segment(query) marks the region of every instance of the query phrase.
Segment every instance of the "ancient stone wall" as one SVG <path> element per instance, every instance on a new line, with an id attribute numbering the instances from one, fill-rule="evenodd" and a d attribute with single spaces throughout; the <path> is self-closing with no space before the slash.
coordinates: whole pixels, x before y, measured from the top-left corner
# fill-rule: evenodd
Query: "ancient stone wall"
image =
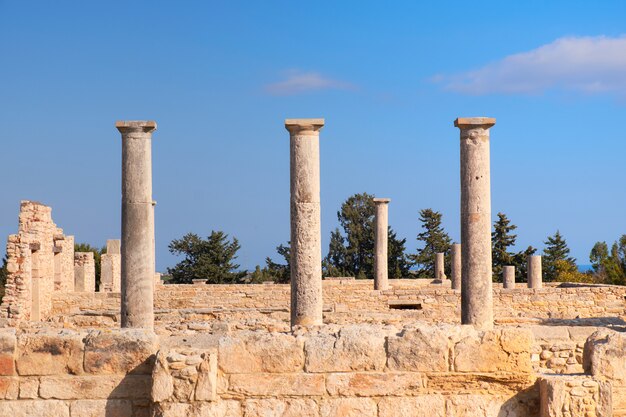
<path id="1" fill-rule="evenodd" d="M 500 417 L 539 417 L 539 395 L 530 361 L 531 333 L 525 330 L 507 328 L 482 333 L 468 326 L 410 326 L 354 325 L 350 326 L 326 326 L 308 331 L 301 329 L 293 333 L 258 331 L 218 332 L 194 343 L 155 337 L 145 330 L 16 332 L 12 329 L 0 330 L 0 415 L 73 417 L 112 415 L 123 417 L 155 415 L 165 417 L 192 416 L 411 416 L 416 411 L 434 417 Z"/>
<path id="2" fill-rule="evenodd" d="M 107 252 L 101 256 L 101 272 L 99 292 L 121 292 L 121 240 L 107 240 Z"/>
<path id="3" fill-rule="evenodd" d="M 411 309 L 413 316 L 420 321 L 457 323 L 460 316 L 460 292 L 440 285 L 433 285 L 431 280 L 389 280 L 392 289 L 385 291 L 374 291 L 372 280 L 325 280 L 323 284 L 324 312 L 357 314 L 361 312 L 388 312 L 395 309 Z M 512 323 L 524 319 L 534 319 L 536 324 L 547 323 L 558 324 L 559 320 L 564 320 L 626 316 L 626 287 L 616 286 L 580 286 L 566 287 L 546 286 L 540 290 L 527 288 L 505 289 L 499 286 L 494 289 L 494 302 L 496 323 Z M 233 309 L 289 309 L 290 285 L 266 284 L 248 284 L 244 285 L 164 285 L 157 288 L 155 294 L 155 310 L 178 309 L 195 309 L 218 308 L 226 310 Z M 74 313 L 83 310 L 119 310 L 119 298 L 102 294 L 70 294 L 54 294 L 53 305 L 53 315 Z"/>
<path id="4" fill-rule="evenodd" d="M 73 269 L 70 265 L 70 258 L 73 266 L 74 247 L 72 237 L 64 237 L 61 229 L 57 228 L 51 218 L 51 208 L 36 202 L 22 201 L 20 207 L 18 234 L 9 236 L 7 246 L 7 263 L 8 273 L 6 288 L 6 293 L 0 308 L 0 316 L 16 320 L 40 320 L 49 316 L 52 308 L 52 295 L 55 290 L 63 290 L 72 286 L 74 274 Z"/>
<path id="5" fill-rule="evenodd" d="M 94 252 L 76 252 L 74 258 L 74 269 L 75 283 L 74 290 L 77 292 L 95 292 L 95 267 Z"/>

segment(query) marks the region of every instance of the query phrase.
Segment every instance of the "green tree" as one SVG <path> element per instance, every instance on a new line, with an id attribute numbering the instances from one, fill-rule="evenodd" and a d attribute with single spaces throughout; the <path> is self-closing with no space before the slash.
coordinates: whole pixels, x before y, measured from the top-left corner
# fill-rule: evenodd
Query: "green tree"
<path id="1" fill-rule="evenodd" d="M 350 196 L 343 204 L 337 214 L 338 219 L 343 232 L 338 228 L 331 232 L 329 251 L 323 262 L 323 272 L 325 276 L 353 276 L 360 279 L 373 277 L 374 269 L 375 223 L 375 205 L 373 201 L 374 196 L 365 193 Z M 408 271 L 408 262 L 406 258 L 404 247 L 406 240 L 399 240 L 395 232 L 389 227 L 388 232 L 388 254 L 389 276 L 393 278 L 400 274 L 406 275 Z"/>
<path id="2" fill-rule="evenodd" d="M 286 245 L 280 244 L 276 249 L 278 254 L 284 258 L 285 264 L 276 263 L 269 257 L 266 258 L 266 265 L 264 269 L 270 277 L 272 277 L 275 282 L 280 283 L 290 283 L 290 241 Z"/>
<path id="3" fill-rule="evenodd" d="M 101 255 L 106 254 L 106 246 L 99 248 L 92 246 L 87 243 L 75 243 L 74 250 L 76 252 L 94 252 L 95 274 L 95 291 L 97 291 L 100 286 L 101 274 Z"/>
<path id="4" fill-rule="evenodd" d="M 513 258 L 513 264 L 516 268 L 516 282 L 527 282 L 528 266 L 528 257 L 534 255 L 537 251 L 537 249 L 529 245 L 528 248 L 515 254 Z"/>
<path id="5" fill-rule="evenodd" d="M 405 278 L 409 276 L 410 267 L 410 263 L 407 257 L 405 243 L 406 245 L 406 238 L 402 239 L 398 239 L 396 233 L 389 227 L 388 234 L 388 274 L 389 278 Z"/>
<path id="6" fill-rule="evenodd" d="M 557 280 L 558 273 L 557 266 L 557 261 L 564 261 L 569 263 L 576 269 L 576 260 L 569 256 L 570 250 L 565 240 L 558 229 L 554 236 L 549 236 L 545 242 L 546 247 L 544 248 L 542 263 L 544 280 L 548 282 Z"/>
<path id="7" fill-rule="evenodd" d="M 219 284 L 226 283 L 233 283 L 244 276 L 245 272 L 237 272 L 239 265 L 234 263 L 240 246 L 236 238 L 229 239 L 228 235 L 221 231 L 212 231 L 207 239 L 200 238 L 197 234 L 189 233 L 178 240 L 173 240 L 169 245 L 169 251 L 175 255 L 184 255 L 184 259 L 172 268 L 168 268 L 168 273 L 172 275 L 172 282 L 179 283 L 190 283 L 195 279 L 205 279 L 207 283 Z"/>
<path id="8" fill-rule="evenodd" d="M 7 266 L 7 261 L 6 257 L 3 257 L 2 261 L 2 265 L 0 268 L 0 302 L 1 302 L 4 296 L 8 273 Z"/>
<path id="9" fill-rule="evenodd" d="M 618 241 L 613 243 L 609 252 L 607 242 L 597 242 L 591 250 L 590 257 L 594 271 L 594 275 L 596 282 L 617 285 L 626 285 L 626 235 L 622 235 Z"/>
<path id="10" fill-rule="evenodd" d="M 423 231 L 417 235 L 417 240 L 422 243 L 423 247 L 418 249 L 416 254 L 408 256 L 418 267 L 417 276 L 424 278 L 433 278 L 435 265 L 435 253 L 445 253 L 448 260 L 451 244 L 451 240 L 448 234 L 444 230 L 441 224 L 442 220 L 442 214 L 429 208 L 420 211 L 420 217 L 419 219 L 422 224 Z"/>
<path id="11" fill-rule="evenodd" d="M 509 248 L 515 245 L 517 235 L 510 233 L 518 227 L 510 223 L 510 221 L 505 214 L 501 212 L 497 214 L 498 219 L 494 224 L 494 230 L 492 233 L 492 252 L 493 274 L 493 280 L 496 282 L 501 282 L 503 267 L 509 265 L 514 265 L 514 253 L 509 252 Z"/>

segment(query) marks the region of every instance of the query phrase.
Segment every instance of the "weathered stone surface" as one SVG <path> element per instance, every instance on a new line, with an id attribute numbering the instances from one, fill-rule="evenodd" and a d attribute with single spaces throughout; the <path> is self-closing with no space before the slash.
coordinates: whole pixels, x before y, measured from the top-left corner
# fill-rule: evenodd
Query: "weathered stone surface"
<path id="1" fill-rule="evenodd" d="M 454 290 L 461 290 L 462 272 L 462 248 L 461 244 L 456 243 L 451 246 L 451 288 Z"/>
<path id="2" fill-rule="evenodd" d="M 15 329 L 0 329 L 0 376 L 4 376 L 15 375 L 16 371 L 15 366 L 15 350 L 17 341 L 15 334 Z"/>
<path id="3" fill-rule="evenodd" d="M 445 411 L 446 411 L 445 397 L 441 395 L 423 395 L 415 397 L 407 397 L 403 398 L 391 397 L 383 398 L 378 404 L 379 412 L 378 417 L 385 417 L 446 417 Z"/>
<path id="4" fill-rule="evenodd" d="M 153 416 L 158 417 L 243 417 L 241 404 L 237 401 L 227 400 L 222 400 L 214 403 L 202 402 L 193 404 L 175 403 L 160 403 L 156 405 Z"/>
<path id="5" fill-rule="evenodd" d="M 121 254 L 121 324 L 123 328 L 137 328 L 152 329 L 154 322 L 153 294 L 155 269 L 154 238 L 154 206 L 152 196 L 152 167 L 151 150 L 152 132 L 158 128 L 154 121 L 117 121 L 116 126 L 122 136 L 122 221 Z"/>
<path id="6" fill-rule="evenodd" d="M 39 377 L 21 377 L 19 380 L 19 399 L 34 399 L 38 398 L 39 384 Z"/>
<path id="7" fill-rule="evenodd" d="M 174 389 L 174 385 L 173 378 L 170 373 L 167 359 L 166 358 L 167 354 L 163 351 L 159 351 L 156 357 L 156 359 L 152 374 L 152 382 L 151 399 L 155 402 L 162 402 L 167 400 L 173 395 Z"/>
<path id="8" fill-rule="evenodd" d="M 375 236 L 374 283 L 374 290 L 384 290 L 388 289 L 388 205 L 391 199 L 385 198 L 373 198 L 376 207 L 375 222 Z"/>
<path id="9" fill-rule="evenodd" d="M 532 373 L 532 366 L 530 360 L 530 354 L 532 343 L 532 333 L 524 329 L 503 329 L 483 332 L 479 337 L 468 336 L 457 343 L 454 349 L 454 370 L 458 372 L 511 372 Z"/>
<path id="10" fill-rule="evenodd" d="M 320 416 L 316 402 L 310 399 L 302 399 L 282 398 L 280 399 L 250 399 L 245 401 L 244 406 L 244 417 L 318 417 Z"/>
<path id="11" fill-rule="evenodd" d="M 583 364 L 585 372 L 599 378 L 605 378 L 615 382 L 615 384 L 622 385 L 626 385 L 626 345 L 622 334 L 606 329 L 594 332 L 587 340 L 584 346 Z"/>
<path id="12" fill-rule="evenodd" d="M 39 397 L 46 399 L 60 399 L 64 400 L 81 399 L 150 399 L 151 377 L 143 375 L 137 375 L 117 376 L 113 375 L 93 376 L 88 376 L 49 376 L 41 377 L 39 389 Z"/>
<path id="13" fill-rule="evenodd" d="M 122 329 L 114 331 L 93 331 L 85 339 L 85 356 L 84 360 L 85 372 L 93 374 L 120 374 L 124 373 L 147 374 L 151 373 L 155 355 L 158 348 L 156 335 L 149 330 L 133 329 Z"/>
<path id="14" fill-rule="evenodd" d="M 17 377 L 9 376 L 0 376 L 0 400 L 4 399 L 7 400 L 17 399 L 19 391 L 19 380 Z"/>
<path id="15" fill-rule="evenodd" d="M 217 353 L 204 353 L 202 356 L 202 361 L 198 365 L 198 377 L 195 389 L 194 396 L 196 401 L 213 401 L 217 400 L 217 389 L 218 385 L 217 376 L 218 369 L 217 360 Z"/>
<path id="16" fill-rule="evenodd" d="M 590 376 L 546 376 L 539 378 L 541 405 L 541 417 L 555 417 L 572 416 L 597 417 L 612 416 L 613 412 L 611 408 L 611 392 L 610 385 L 599 381 L 594 381 Z"/>
<path id="17" fill-rule="evenodd" d="M 48 401 L 34 400 L 22 400 L 18 401 L 0 401 L 0 416 L 21 417 L 69 417 L 69 407 L 65 402 L 53 400 Z"/>
<path id="18" fill-rule="evenodd" d="M 448 339 L 440 329 L 434 327 L 422 326 L 415 329 L 405 329 L 397 336 L 389 336 L 387 349 L 388 353 L 387 367 L 392 370 L 413 371 L 423 371 L 440 372 L 447 371 L 449 367 L 448 362 Z"/>
<path id="19" fill-rule="evenodd" d="M 341 328 L 338 334 L 318 333 L 308 337 L 305 344 L 306 362 L 306 372 L 312 372 L 371 371 L 384 369 L 386 363 L 385 336 L 381 329 L 376 327 L 356 325 L 349 325 Z"/>
<path id="20" fill-rule="evenodd" d="M 320 396 L 325 394 L 325 380 L 323 374 L 307 374 L 303 373 L 285 374 L 255 373 L 257 374 L 234 374 L 230 376 L 229 383 L 229 391 L 240 394 L 256 396 Z"/>
<path id="21" fill-rule="evenodd" d="M 293 372 L 304 369 L 304 356 L 303 341 L 289 334 L 258 332 L 243 332 L 236 335 L 220 338 L 218 352 L 220 369 L 226 373 L 276 372 Z"/>
<path id="22" fill-rule="evenodd" d="M 322 417 L 377 417 L 377 406 L 375 401 L 370 398 L 338 398 L 336 399 L 328 399 L 322 401 L 320 409 Z"/>
<path id="23" fill-rule="evenodd" d="M 132 403 L 127 400 L 106 400 L 84 400 L 74 401 L 70 403 L 70 417 L 133 417 Z"/>
<path id="24" fill-rule="evenodd" d="M 291 221 L 291 325 L 309 326 L 322 324 L 322 312 L 323 304 L 322 295 L 321 246 L 320 180 L 319 133 L 324 124 L 324 119 L 286 119 L 285 126 L 290 133 L 290 189 L 291 201 L 290 205 Z"/>
<path id="25" fill-rule="evenodd" d="M 23 334 L 18 339 L 18 350 L 16 364 L 19 375 L 44 375 L 77 374 L 83 374 L 83 355 L 84 349 L 83 336 L 74 332 L 63 331 L 35 334 Z"/>
<path id="26" fill-rule="evenodd" d="M 333 396 L 360 396 L 415 395 L 416 393 L 423 392 L 426 387 L 426 379 L 423 374 L 419 373 L 409 372 L 400 373 L 394 372 L 357 372 L 355 373 L 333 373 L 327 375 L 326 383 L 328 393 Z"/>
<path id="27" fill-rule="evenodd" d="M 491 210 L 489 129 L 496 123 L 494 118 L 475 117 L 477 118 L 457 118 L 454 123 L 460 130 L 461 188 L 461 231 L 462 253 L 462 287 L 461 320 L 463 324 L 471 324 L 480 329 L 491 329 L 493 325 L 492 264 L 491 231 Z"/>

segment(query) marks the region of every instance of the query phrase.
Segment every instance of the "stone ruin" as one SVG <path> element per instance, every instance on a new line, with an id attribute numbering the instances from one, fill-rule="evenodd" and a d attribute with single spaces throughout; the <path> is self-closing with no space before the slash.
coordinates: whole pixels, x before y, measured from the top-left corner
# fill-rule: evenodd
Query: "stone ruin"
<path id="1" fill-rule="evenodd" d="M 101 286 L 95 291 L 93 256 L 74 252 L 74 241 L 52 222 L 50 208 L 35 202 L 22 202 L 18 234 L 9 237 L 7 246 L 9 277 L 0 315 L 0 416 L 241 417 L 297 416 L 566 417 L 626 416 L 626 340 L 624 333 L 626 288 L 617 286 L 541 283 L 541 259 L 530 258 L 528 286 L 515 285 L 514 270 L 504 268 L 503 284 L 492 284 L 490 238 L 489 129 L 496 121 L 488 118 L 459 119 L 454 123 L 461 130 L 462 242 L 452 247 L 450 279 L 446 276 L 439 254 L 434 279 L 388 279 L 385 257 L 389 199 L 376 198 L 376 265 L 373 280 L 321 279 L 319 136 L 324 119 L 288 119 L 285 124 L 291 136 L 291 284 L 203 285 L 157 285 L 154 263 L 154 203 L 152 199 L 150 147 L 155 122 L 117 122 L 122 138 L 122 240 L 107 242 L 107 253 L 102 256 Z"/>

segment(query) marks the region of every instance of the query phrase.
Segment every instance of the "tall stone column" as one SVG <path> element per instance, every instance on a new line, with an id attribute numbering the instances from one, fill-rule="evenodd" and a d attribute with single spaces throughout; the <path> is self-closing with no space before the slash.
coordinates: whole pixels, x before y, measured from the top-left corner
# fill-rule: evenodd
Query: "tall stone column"
<path id="1" fill-rule="evenodd" d="M 121 251 L 121 324 L 123 328 L 139 328 L 152 329 L 154 324 L 153 292 L 154 288 L 154 225 L 153 218 L 151 141 L 153 132 L 158 127 L 154 121 L 117 121 L 116 128 L 122 133 L 122 228 Z"/>
<path id="2" fill-rule="evenodd" d="M 462 245 L 456 243 L 452 245 L 451 252 L 451 281 L 452 289 L 457 290 L 461 290 L 462 264 L 462 258 L 461 253 L 462 249 Z"/>
<path id="3" fill-rule="evenodd" d="M 445 274 L 445 254 L 443 253 L 436 253 L 435 256 L 435 279 L 443 281 L 447 279 L 447 277 Z"/>
<path id="4" fill-rule="evenodd" d="M 473 325 L 480 329 L 489 329 L 493 327 L 492 263 L 491 244 L 491 217 L 489 129 L 496 123 L 494 118 L 477 117 L 475 118 L 457 118 L 453 124 L 460 129 L 461 189 L 462 283 L 462 323 Z"/>
<path id="5" fill-rule="evenodd" d="M 388 289 L 388 204 L 391 200 L 387 198 L 373 198 L 376 207 L 375 222 L 375 256 L 374 263 L 375 269 L 374 286 L 375 290 L 384 290 Z"/>
<path id="6" fill-rule="evenodd" d="M 309 326 L 322 324 L 322 305 L 321 240 L 319 132 L 324 125 L 324 119 L 286 119 L 285 126 L 290 133 L 290 171 L 291 215 L 291 325 Z"/>
<path id="7" fill-rule="evenodd" d="M 538 255 L 532 255 L 528 257 L 527 274 L 528 288 L 538 289 L 542 288 L 542 257 Z"/>
<path id="8" fill-rule="evenodd" d="M 515 266 L 504 266 L 503 271 L 503 287 L 506 289 L 515 289 L 516 286 L 515 281 Z"/>

